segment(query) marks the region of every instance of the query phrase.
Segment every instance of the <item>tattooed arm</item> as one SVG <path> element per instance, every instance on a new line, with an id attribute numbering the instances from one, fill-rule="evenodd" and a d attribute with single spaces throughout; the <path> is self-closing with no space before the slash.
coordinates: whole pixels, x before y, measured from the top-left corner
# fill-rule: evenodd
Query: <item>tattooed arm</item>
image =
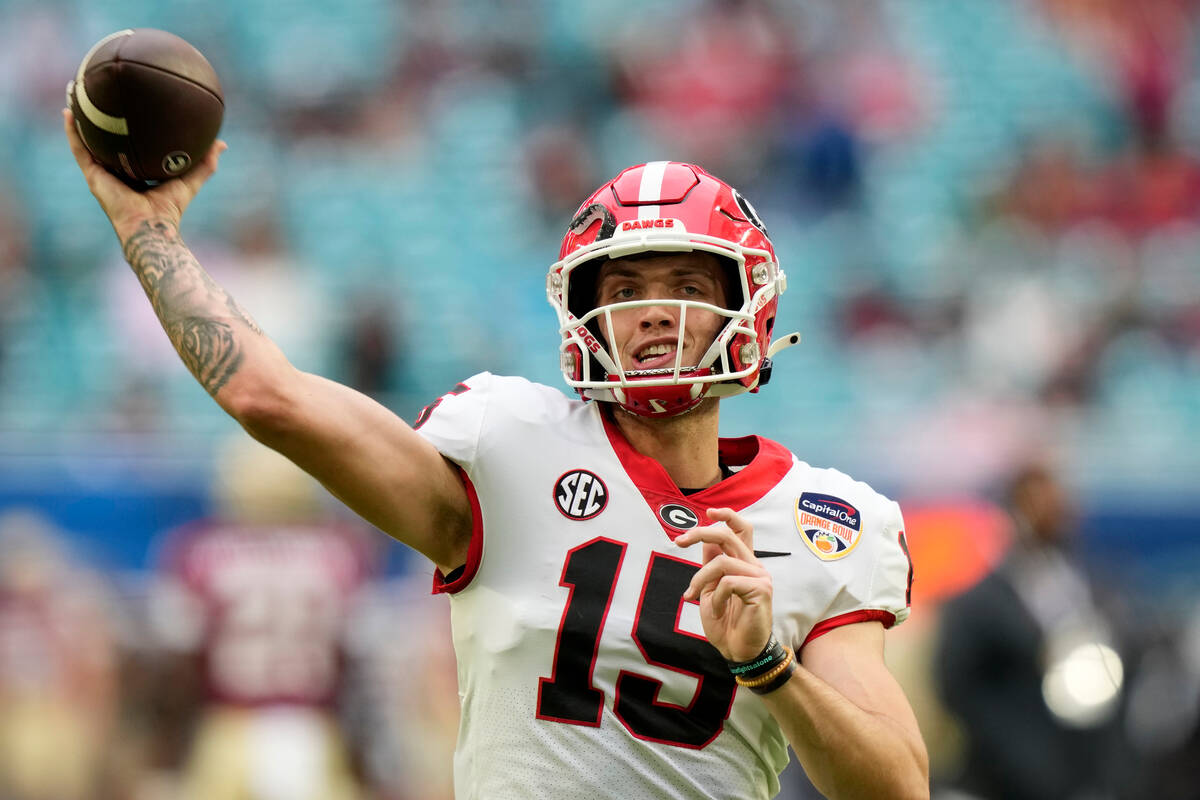
<path id="1" fill-rule="evenodd" d="M 203 162 L 183 176 L 143 192 L 132 191 L 93 160 L 77 135 L 69 111 L 64 111 L 64 127 L 77 163 L 122 243 L 123 251 L 170 340 L 188 369 L 208 393 L 255 438 L 296 462 L 366 520 L 432 559 L 445 573 L 465 562 L 471 522 L 467 494 L 453 467 L 432 446 L 386 408 L 351 388 L 296 369 L 233 298 L 205 272 L 179 235 L 179 219 L 197 191 L 215 171 L 224 144 L 218 141 Z"/>
<path id="2" fill-rule="evenodd" d="M 262 331 L 227 292 L 215 283 L 199 265 L 183 243 L 174 224 L 160 219 L 144 221 L 123 243 L 124 258 L 130 263 L 171 341 L 184 363 L 207 392 L 214 397 L 242 365 L 244 355 L 239 336 L 251 335 L 262 336 Z"/>

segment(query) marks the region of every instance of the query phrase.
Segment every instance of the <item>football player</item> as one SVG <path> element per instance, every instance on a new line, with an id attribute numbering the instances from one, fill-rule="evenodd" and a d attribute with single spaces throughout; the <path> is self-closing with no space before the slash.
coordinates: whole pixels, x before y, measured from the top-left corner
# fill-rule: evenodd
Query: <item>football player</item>
<path id="1" fill-rule="evenodd" d="M 767 798 L 777 793 L 789 743 L 817 788 L 831 797 L 929 797 L 927 755 L 910 705 L 883 662 L 883 629 L 907 617 L 908 561 L 899 506 L 837 471 L 814 469 L 765 438 L 718 439 L 719 399 L 759 388 L 767 376 L 777 298 L 785 286 L 771 242 L 751 206 L 732 188 L 693 165 L 661 161 L 630 168 L 600 188 L 577 212 L 548 276 L 547 291 L 560 319 L 562 372 L 580 399 L 516 378 L 480 373 L 425 409 L 413 428 L 359 392 L 296 369 L 228 294 L 206 275 L 178 234 L 181 213 L 218 164 L 221 142 L 193 172 L 143 193 L 132 192 L 91 159 L 63 113 L 74 154 L 171 340 L 199 382 L 251 435 L 293 459 L 371 523 L 429 557 L 437 567 L 435 590 L 449 594 L 463 710 L 454 768 L 457 795 L 464 798 Z"/>
<path id="2" fill-rule="evenodd" d="M 150 616 L 157 642 L 172 657 L 164 658 L 164 688 L 178 704 L 185 687 L 198 686 L 200 711 L 181 772 L 178 796 L 187 800 L 236 800 L 240 798 L 272 798 L 276 800 L 355 800 L 364 796 L 352 771 L 349 743 L 340 724 L 350 671 L 348 635 L 361 599 L 375 573 L 375 557 L 364 531 L 330 518 L 320 506 L 316 484 L 287 460 L 243 436 L 221 451 L 214 486 L 215 516 L 170 531 L 163 541 L 160 570 L 151 595 Z"/>

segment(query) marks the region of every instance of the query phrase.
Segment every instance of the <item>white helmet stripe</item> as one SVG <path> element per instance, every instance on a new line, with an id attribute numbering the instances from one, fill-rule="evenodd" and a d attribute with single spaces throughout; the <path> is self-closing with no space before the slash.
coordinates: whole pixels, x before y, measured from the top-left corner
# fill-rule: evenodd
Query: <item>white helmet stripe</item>
<path id="1" fill-rule="evenodd" d="M 661 200 L 663 184 L 666 168 L 669 162 L 665 161 L 648 162 L 643 168 L 639 188 L 639 201 L 643 203 Z M 661 213 L 661 206 L 656 204 L 639 206 L 638 213 L 638 219 L 657 219 Z"/>

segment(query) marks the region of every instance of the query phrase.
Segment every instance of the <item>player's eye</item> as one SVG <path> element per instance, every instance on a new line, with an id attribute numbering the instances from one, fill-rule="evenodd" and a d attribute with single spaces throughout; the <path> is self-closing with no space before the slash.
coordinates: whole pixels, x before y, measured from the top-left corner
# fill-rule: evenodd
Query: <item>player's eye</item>
<path id="1" fill-rule="evenodd" d="M 706 301 L 710 301 L 714 299 L 714 293 L 711 287 L 700 284 L 693 284 L 689 283 L 681 286 L 679 290 L 680 295 L 687 298 Z"/>

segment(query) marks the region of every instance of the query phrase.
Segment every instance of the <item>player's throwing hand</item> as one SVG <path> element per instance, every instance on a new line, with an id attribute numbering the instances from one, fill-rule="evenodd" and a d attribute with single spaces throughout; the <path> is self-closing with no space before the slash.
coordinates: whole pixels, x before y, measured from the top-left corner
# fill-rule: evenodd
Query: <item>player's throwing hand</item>
<path id="1" fill-rule="evenodd" d="M 696 528 L 677 537 L 674 542 L 683 548 L 702 541 L 702 566 L 693 577 L 684 597 L 700 604 L 701 618 L 706 636 L 727 661 L 740 662 L 750 659 L 762 651 L 771 634 L 772 616 L 772 578 L 753 553 L 753 527 L 739 514 L 728 508 L 707 509 L 707 515 L 716 524 Z"/>
<path id="2" fill-rule="evenodd" d="M 217 140 L 202 161 L 180 178 L 169 180 L 142 192 L 134 190 L 117 178 L 92 157 L 75 128 L 74 119 L 69 109 L 62 109 L 64 130 L 73 155 L 83 174 L 91 191 L 108 217 L 122 243 L 145 220 L 158 219 L 178 225 L 183 213 L 201 187 L 216 171 L 220 154 L 228 147 L 224 141 Z"/>

